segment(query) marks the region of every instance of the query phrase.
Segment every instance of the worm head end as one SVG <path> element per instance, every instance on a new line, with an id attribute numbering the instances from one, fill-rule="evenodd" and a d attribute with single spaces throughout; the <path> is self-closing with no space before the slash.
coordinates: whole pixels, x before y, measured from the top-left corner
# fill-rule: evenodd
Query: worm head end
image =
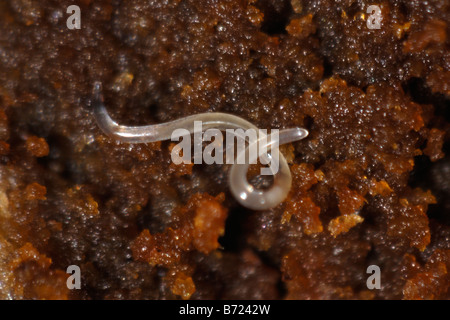
<path id="1" fill-rule="evenodd" d="M 301 128 L 296 128 L 297 130 L 297 138 L 298 136 L 297 140 L 301 140 L 307 137 L 309 134 L 308 130 Z"/>

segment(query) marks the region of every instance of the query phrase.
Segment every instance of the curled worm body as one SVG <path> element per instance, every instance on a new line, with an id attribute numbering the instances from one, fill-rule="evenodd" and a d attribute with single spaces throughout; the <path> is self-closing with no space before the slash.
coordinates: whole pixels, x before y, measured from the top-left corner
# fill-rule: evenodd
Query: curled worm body
<path id="1" fill-rule="evenodd" d="M 104 133 L 113 138 L 128 143 L 146 143 L 164 140 L 170 140 L 174 130 L 182 128 L 194 134 L 194 121 L 202 121 L 203 130 L 214 128 L 221 130 L 232 129 L 254 130 L 260 132 L 257 127 L 244 119 L 234 115 L 223 113 L 203 113 L 190 116 L 165 123 L 141 126 L 125 126 L 117 124 L 109 115 L 99 95 L 94 105 L 94 114 L 98 125 Z M 278 141 L 275 141 L 271 135 L 262 137 L 260 133 L 258 139 L 265 138 L 267 142 L 263 146 L 272 152 L 277 152 L 279 169 L 274 175 L 274 181 L 271 187 L 265 190 L 257 189 L 248 182 L 247 175 L 249 164 L 233 164 L 229 176 L 230 189 L 234 197 L 244 206 L 254 210 L 266 210 L 276 206 L 285 199 L 291 187 L 292 180 L 288 164 L 279 150 L 271 147 L 277 144 L 281 145 L 303 139 L 308 135 L 308 131 L 302 128 L 280 129 Z M 248 154 L 250 163 L 259 155 Z M 248 152 L 249 146 L 244 150 L 238 150 L 238 157 L 240 152 Z M 266 160 L 272 156 L 268 153 Z"/>

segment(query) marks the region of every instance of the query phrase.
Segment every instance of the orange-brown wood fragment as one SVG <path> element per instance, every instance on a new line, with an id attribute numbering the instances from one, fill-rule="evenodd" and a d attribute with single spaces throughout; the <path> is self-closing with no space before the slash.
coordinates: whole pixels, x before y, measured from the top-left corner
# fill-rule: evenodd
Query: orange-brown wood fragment
<path id="1" fill-rule="evenodd" d="M 434 162 L 438 160 L 443 158 L 445 155 L 442 151 L 443 146 L 444 142 L 445 132 L 435 128 L 431 128 L 426 147 L 423 151 L 424 151 L 424 154 L 428 156 L 432 162 Z"/>
<path id="2" fill-rule="evenodd" d="M 363 222 L 364 220 L 362 217 L 357 214 L 350 214 L 346 215 L 340 216 L 330 221 L 329 225 L 328 226 L 328 231 L 333 235 L 331 236 L 336 237 L 339 235 L 343 233 L 347 233 L 350 229 L 359 224 Z"/>
<path id="3" fill-rule="evenodd" d="M 369 194 L 373 196 L 381 195 L 382 196 L 386 196 L 392 193 L 393 191 L 389 185 L 385 180 L 378 181 L 375 179 L 371 179 L 370 183 Z"/>
<path id="4" fill-rule="evenodd" d="M 27 138 L 26 143 L 27 150 L 34 156 L 39 157 L 43 157 L 48 155 L 49 153 L 49 147 L 45 139 L 34 136 L 31 136 Z"/>
<path id="5" fill-rule="evenodd" d="M 183 300 L 185 300 L 190 299 L 191 295 L 195 292 L 195 285 L 191 277 L 182 272 L 180 272 L 175 275 L 175 278 L 172 283 L 171 288 L 172 293 L 176 295 L 181 296 Z"/>
<path id="6" fill-rule="evenodd" d="M 207 254 L 219 247 L 218 238 L 224 234 L 225 222 L 227 215 L 227 211 L 217 200 L 204 200 L 199 203 L 195 212 L 193 236 L 193 243 L 196 249 L 201 252 Z"/>
<path id="7" fill-rule="evenodd" d="M 349 215 L 354 213 L 361 209 L 365 203 L 365 199 L 362 195 L 355 191 L 345 187 L 338 191 L 337 192 L 339 203 L 338 205 L 341 215 Z"/>
<path id="8" fill-rule="evenodd" d="M 25 196 L 27 200 L 46 200 L 46 195 L 47 191 L 46 187 L 39 184 L 35 182 L 34 182 L 26 186 L 25 192 Z"/>

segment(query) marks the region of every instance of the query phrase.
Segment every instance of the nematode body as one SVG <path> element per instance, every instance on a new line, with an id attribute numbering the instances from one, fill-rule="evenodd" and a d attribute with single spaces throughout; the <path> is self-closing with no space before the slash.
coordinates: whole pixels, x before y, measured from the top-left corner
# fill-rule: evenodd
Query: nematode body
<path id="1" fill-rule="evenodd" d="M 186 117 L 165 123 L 141 126 L 124 126 L 117 123 L 110 117 L 102 101 L 99 88 L 97 90 L 97 97 L 94 106 L 94 114 L 98 125 L 104 133 L 112 138 L 129 143 L 146 143 L 166 140 L 170 140 L 173 131 L 180 128 L 187 129 L 191 134 L 194 133 L 194 121 L 202 121 L 202 128 L 206 130 L 211 128 L 215 128 L 220 130 L 233 129 L 241 129 L 245 130 L 252 129 L 259 132 L 256 126 L 242 118 L 231 114 L 214 112 L 210 113 L 202 113 Z M 285 199 L 291 187 L 292 179 L 288 164 L 280 151 L 276 148 L 270 152 L 278 152 L 279 170 L 274 175 L 273 183 L 271 187 L 265 190 L 257 189 L 248 182 L 247 175 L 249 164 L 233 164 L 229 176 L 229 181 L 230 189 L 233 195 L 243 206 L 255 210 L 266 210 L 275 207 Z M 291 128 L 279 130 L 279 145 L 288 143 L 303 139 L 308 135 L 308 131 L 301 128 Z M 270 137 L 267 137 L 267 144 L 268 150 L 275 143 Z M 248 145 L 246 150 L 240 152 L 244 152 L 248 150 Z"/>

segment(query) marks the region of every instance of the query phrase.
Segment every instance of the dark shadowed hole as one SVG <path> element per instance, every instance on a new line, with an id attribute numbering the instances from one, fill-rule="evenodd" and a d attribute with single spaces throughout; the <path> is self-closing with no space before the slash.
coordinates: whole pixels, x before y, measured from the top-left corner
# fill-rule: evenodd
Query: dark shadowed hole
<path id="1" fill-rule="evenodd" d="M 450 225 L 450 140 L 443 145 L 443 151 L 447 157 L 436 162 L 432 162 L 428 157 L 424 155 L 415 157 L 415 166 L 409 177 L 409 184 L 414 188 L 418 187 L 424 190 L 430 190 L 436 198 L 437 204 L 430 205 L 427 214 L 430 218 L 435 219 L 444 224 Z M 431 127 L 438 126 L 443 121 L 450 122 L 450 100 L 441 94 L 432 93 L 422 78 L 413 78 L 403 85 L 403 89 L 411 98 L 415 102 L 424 105 L 433 105 L 434 109 L 436 123 L 431 123 Z"/>
<path id="2" fill-rule="evenodd" d="M 333 67 L 331 63 L 327 57 L 324 57 L 323 60 L 323 68 L 324 66 L 323 78 L 326 79 L 332 76 L 333 74 Z"/>
<path id="3" fill-rule="evenodd" d="M 267 252 L 263 251 L 253 251 L 256 253 L 263 263 L 265 265 L 272 268 L 278 272 L 279 274 L 279 278 L 276 286 L 278 291 L 279 296 L 281 299 L 285 297 L 287 293 L 286 283 L 282 281 L 282 278 L 280 270 L 281 268 L 279 264 L 274 262 L 273 258 L 271 258 Z"/>
<path id="4" fill-rule="evenodd" d="M 413 101 L 419 104 L 432 104 L 435 109 L 435 115 L 443 117 L 448 122 L 450 122 L 450 99 L 446 98 L 445 95 L 437 93 L 432 93 L 430 89 L 427 86 L 424 80 L 420 78 L 411 78 L 407 83 L 403 85 L 403 90 L 411 97 Z"/>
<path id="5" fill-rule="evenodd" d="M 358 1 L 354 1 L 356 2 L 353 2 L 351 6 L 350 6 L 348 10 L 347 15 L 350 19 L 353 19 L 358 13 L 362 11 L 361 7 Z"/>
<path id="6" fill-rule="evenodd" d="M 245 243 L 244 235 L 245 231 L 245 221 L 248 217 L 248 213 L 246 209 L 240 206 L 230 209 L 226 222 L 225 229 L 226 231 L 223 237 L 219 238 L 219 243 L 226 251 L 237 252 L 241 250 L 244 247 Z"/>
<path id="7" fill-rule="evenodd" d="M 264 15 L 264 19 L 261 28 L 262 31 L 270 35 L 285 34 L 287 33 L 285 28 L 288 24 L 293 11 L 290 1 L 284 0 L 260 0 L 256 2 L 256 6 Z"/>
<path id="8" fill-rule="evenodd" d="M 248 209 L 239 206 L 230 209 L 226 222 L 225 231 L 226 229 L 225 235 L 218 240 L 224 251 L 237 253 L 241 252 L 244 248 L 249 246 L 246 240 L 246 236 L 248 225 L 247 223 L 249 215 Z M 266 252 L 263 252 L 254 250 L 255 254 L 257 254 L 263 264 L 270 267 L 277 271 L 280 268 Z M 287 294 L 287 290 L 285 284 L 282 280 L 280 275 L 276 285 L 279 298 L 283 298 Z"/>
<path id="9" fill-rule="evenodd" d="M 82 182 L 79 177 L 80 177 L 79 170 L 77 170 L 77 166 L 75 161 L 73 161 L 74 158 L 71 146 L 71 143 L 69 139 L 61 135 L 56 135 L 52 134 L 45 138 L 49 147 L 49 155 L 45 157 L 38 158 L 38 163 L 48 170 L 53 172 L 63 178 L 64 180 L 73 182 L 78 183 Z"/>
<path id="10" fill-rule="evenodd" d="M 450 226 L 450 190 L 449 186 L 450 182 L 450 157 L 447 157 L 439 161 L 433 163 L 427 156 L 417 156 L 415 159 L 415 166 L 413 171 L 410 175 L 409 184 L 414 188 L 418 187 L 424 190 L 431 190 L 432 194 L 436 197 L 437 204 L 431 204 L 428 209 L 427 214 L 430 219 L 433 219 Z M 448 150 L 446 150 L 448 155 Z"/>
<path id="11" fill-rule="evenodd" d="M 408 11 L 409 11 L 405 3 L 401 2 L 400 1 L 399 8 L 399 12 L 403 17 L 405 20 L 406 21 L 407 21 L 408 15 Z"/>

